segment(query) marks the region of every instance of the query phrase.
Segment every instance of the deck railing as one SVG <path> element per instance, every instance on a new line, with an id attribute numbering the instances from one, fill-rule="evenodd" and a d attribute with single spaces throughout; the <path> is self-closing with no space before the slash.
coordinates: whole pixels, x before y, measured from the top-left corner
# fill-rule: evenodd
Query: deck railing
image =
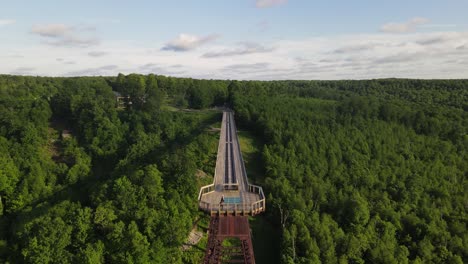
<path id="1" fill-rule="evenodd" d="M 254 193 L 258 193 L 260 195 L 260 199 L 265 199 L 264 192 L 263 193 L 263 188 L 260 186 L 255 185 L 251 184 L 248 184 L 248 189 L 249 187 L 248 191 Z"/>
<path id="2" fill-rule="evenodd" d="M 215 191 L 215 185 L 214 183 L 212 184 L 201 187 L 198 198 L 199 202 L 200 201 L 202 196 L 205 194 L 210 193 Z"/>
<path id="3" fill-rule="evenodd" d="M 211 215 L 218 214 L 246 214 L 255 215 L 265 211 L 266 207 L 265 196 L 262 187 L 256 185 L 248 184 L 248 191 L 253 193 L 257 193 L 260 199 L 252 203 L 226 203 L 222 205 L 219 203 L 209 203 L 202 200 L 203 195 L 209 193 L 214 192 L 215 188 L 214 184 L 210 184 L 201 188 L 198 199 L 199 203 L 199 207 L 201 210 L 209 212 Z"/>
<path id="4" fill-rule="evenodd" d="M 199 208 L 213 215 L 221 214 L 220 215 L 226 214 L 233 215 L 255 215 L 265 211 L 265 199 L 262 199 L 250 204 L 244 203 L 220 204 L 214 204 L 202 201 L 199 201 Z"/>

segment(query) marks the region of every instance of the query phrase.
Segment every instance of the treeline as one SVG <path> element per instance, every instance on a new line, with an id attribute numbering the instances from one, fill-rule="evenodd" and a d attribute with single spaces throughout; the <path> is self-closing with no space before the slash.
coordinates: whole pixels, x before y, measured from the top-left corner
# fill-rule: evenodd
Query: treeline
<path id="1" fill-rule="evenodd" d="M 206 88 L 203 81 L 131 74 L 127 76 L 110 77 L 50 78 L 10 76 L 0 76 L 0 201 L 0 263 L 182 263 L 181 247 L 198 215 L 196 199 L 202 179 L 195 176 L 198 168 L 212 173 L 216 157 L 217 137 L 205 131 L 222 118 L 218 111 L 191 112 L 163 110 L 168 101 L 175 101 L 181 98 L 184 107 L 203 108 L 223 103 L 227 95 L 227 83 L 213 81 Z M 123 108 L 118 105 L 115 91 L 128 98 Z"/>
<path id="2" fill-rule="evenodd" d="M 269 210 L 268 217 L 282 230 L 281 263 L 466 263 L 468 259 L 468 241 L 466 203 L 468 182 L 467 178 L 468 116 L 466 110 L 468 81 L 375 80 L 371 81 L 304 82 L 238 82 L 231 85 L 231 101 L 239 123 L 267 141 L 262 154 L 265 170 L 265 178 L 261 180 L 268 195 Z"/>
<path id="3" fill-rule="evenodd" d="M 339 100 L 351 96 L 374 96 L 383 99 L 401 99 L 408 102 L 421 103 L 426 106 L 433 105 L 450 106 L 466 110 L 468 109 L 468 92 L 466 88 L 468 84 L 468 80 L 423 80 L 401 79 L 378 79 L 374 80 L 354 80 L 332 81 L 286 81 L 264 82 L 243 82 L 244 86 L 253 87 L 261 93 L 265 93 L 277 95 L 282 94 L 291 96 L 310 97 Z"/>
<path id="4" fill-rule="evenodd" d="M 177 78 L 162 76 L 149 75 L 145 80 L 141 75 L 133 74 L 126 76 L 119 74 L 113 87 L 115 91 L 121 92 L 122 96 L 132 98 L 132 104 L 138 109 L 146 101 L 146 108 L 153 108 L 152 104 L 148 104 L 149 97 L 160 98 L 153 104 L 160 105 L 165 96 L 168 96 L 169 102 L 178 107 L 200 109 L 211 107 L 217 105 L 223 105 L 226 101 L 228 94 L 227 86 L 230 82 L 218 80 L 199 80 L 188 78 Z M 159 95 L 158 90 L 152 87 L 159 87 L 161 91 Z"/>

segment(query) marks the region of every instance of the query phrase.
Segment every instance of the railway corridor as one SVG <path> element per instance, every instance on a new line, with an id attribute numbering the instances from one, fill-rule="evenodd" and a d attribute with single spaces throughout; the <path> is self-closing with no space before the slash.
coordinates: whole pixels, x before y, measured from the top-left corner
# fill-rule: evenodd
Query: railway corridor
<path id="1" fill-rule="evenodd" d="M 265 198 L 263 190 L 260 186 L 249 184 L 245 167 L 240 149 L 236 126 L 234 120 L 234 113 L 227 109 L 223 114 L 221 129 L 214 180 L 212 184 L 202 187 L 199 194 L 198 200 L 200 209 L 214 215 L 224 214 L 243 215 L 255 215 L 265 210 Z M 224 202 L 221 201 L 224 196 Z"/>
<path id="2" fill-rule="evenodd" d="M 262 187 L 249 184 L 241 152 L 234 119 L 234 113 L 229 110 L 224 110 L 223 115 L 214 180 L 212 184 L 202 187 L 199 193 L 198 200 L 199 208 L 204 211 L 210 214 L 211 218 L 210 222 L 208 242 L 205 254 L 204 263 L 243 263 L 254 264 L 255 261 L 248 218 L 249 215 L 253 216 L 265 211 L 265 198 Z M 223 246 L 223 241 L 228 238 L 234 238 L 239 240 L 237 246 Z"/>

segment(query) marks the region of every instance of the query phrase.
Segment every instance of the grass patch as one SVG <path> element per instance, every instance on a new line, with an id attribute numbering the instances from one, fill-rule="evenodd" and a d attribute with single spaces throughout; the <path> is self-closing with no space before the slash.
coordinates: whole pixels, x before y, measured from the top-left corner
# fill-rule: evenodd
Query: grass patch
<path id="1" fill-rule="evenodd" d="M 245 164 L 246 169 L 249 180 L 249 182 L 260 185 L 264 182 L 264 171 L 262 157 L 261 157 L 263 146 L 263 141 L 258 138 L 253 136 L 250 132 L 243 130 L 239 130 L 238 133 L 239 141 L 243 159 Z"/>
<path id="2" fill-rule="evenodd" d="M 179 111 L 179 109 L 171 105 L 162 105 L 161 108 L 162 110 L 167 111 L 171 111 L 176 112 L 174 111 Z"/>
<path id="3" fill-rule="evenodd" d="M 222 122 L 218 122 L 216 123 L 211 126 L 212 128 L 221 129 L 221 126 Z"/>

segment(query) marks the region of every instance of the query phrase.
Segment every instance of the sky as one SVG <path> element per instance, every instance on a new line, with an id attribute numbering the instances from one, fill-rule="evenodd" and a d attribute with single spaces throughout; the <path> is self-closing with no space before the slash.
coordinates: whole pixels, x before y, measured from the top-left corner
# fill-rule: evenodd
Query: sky
<path id="1" fill-rule="evenodd" d="M 350 1 L 338 0 L 180 0 L 162 1 L 84 0 L 76 1 L 68 0 L 14 1 L 0 0 L 0 74 L 55 76 L 87 76 L 138 73 L 210 79 L 273 80 L 295 79 L 300 80 L 318 80 L 393 78 L 413 78 L 436 79 L 468 78 L 468 0 L 356 0 Z"/>

